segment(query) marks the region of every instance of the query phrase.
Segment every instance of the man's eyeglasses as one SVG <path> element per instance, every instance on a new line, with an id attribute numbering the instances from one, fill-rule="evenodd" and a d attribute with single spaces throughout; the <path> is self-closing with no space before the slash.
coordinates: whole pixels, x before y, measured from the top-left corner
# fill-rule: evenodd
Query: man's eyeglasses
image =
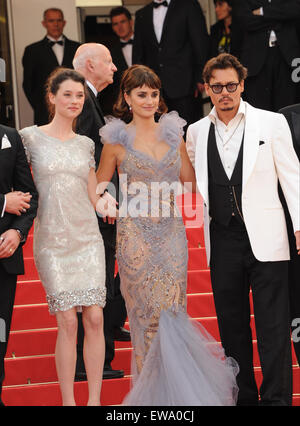
<path id="1" fill-rule="evenodd" d="M 232 93 L 234 93 L 237 89 L 240 83 L 234 83 L 233 82 L 226 84 L 227 85 L 217 84 L 209 85 L 209 86 L 215 94 L 220 94 L 223 92 L 223 88 L 226 87 L 227 92 Z"/>

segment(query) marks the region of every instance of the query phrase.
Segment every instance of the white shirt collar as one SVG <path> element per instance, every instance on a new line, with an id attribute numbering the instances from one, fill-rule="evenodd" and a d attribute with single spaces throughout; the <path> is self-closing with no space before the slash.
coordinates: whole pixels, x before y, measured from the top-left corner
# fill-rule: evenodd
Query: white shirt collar
<path id="1" fill-rule="evenodd" d="M 97 90 L 92 83 L 87 80 L 86 79 L 86 83 L 90 89 L 91 89 L 95 96 L 96 98 L 98 94 L 98 92 Z"/>
<path id="2" fill-rule="evenodd" d="M 160 3 L 165 0 L 154 0 L 155 3 Z M 167 0 L 168 5 L 170 5 L 171 0 Z"/>
<path id="3" fill-rule="evenodd" d="M 62 35 L 57 39 L 55 39 L 52 37 L 48 35 L 47 34 L 47 38 L 51 41 L 64 41 L 64 36 Z"/>
<path id="4" fill-rule="evenodd" d="M 238 111 L 236 115 L 231 121 L 232 121 L 237 117 L 242 115 L 246 116 L 246 105 L 242 98 L 241 99 Z M 217 120 L 219 123 L 220 119 L 219 118 L 215 107 L 213 107 L 213 108 L 209 114 L 209 117 L 211 121 L 215 124 Z"/>

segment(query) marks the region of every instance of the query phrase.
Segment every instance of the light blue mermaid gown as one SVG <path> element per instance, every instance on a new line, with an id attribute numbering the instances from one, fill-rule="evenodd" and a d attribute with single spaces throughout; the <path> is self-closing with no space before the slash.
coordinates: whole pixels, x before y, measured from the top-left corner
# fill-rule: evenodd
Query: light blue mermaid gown
<path id="1" fill-rule="evenodd" d="M 133 350 L 132 365 L 133 385 L 123 404 L 139 406 L 235 405 L 237 397 L 236 375 L 239 368 L 233 359 L 225 357 L 222 349 L 201 325 L 195 325 L 186 314 L 186 295 L 188 254 L 185 227 L 176 205 L 174 191 L 167 191 L 168 185 L 178 186 L 181 163 L 179 148 L 185 122 L 174 111 L 161 117 L 158 128 L 158 139 L 165 141 L 170 147 L 165 156 L 159 161 L 133 148 L 135 135 L 133 129 L 129 130 L 125 123 L 117 119 L 113 119 L 99 131 L 104 143 L 121 144 L 127 151 L 119 169 L 123 200 L 117 225 L 117 259 L 121 281 L 121 290 L 126 303 L 130 327 Z M 160 191 L 155 190 L 160 183 Z"/>

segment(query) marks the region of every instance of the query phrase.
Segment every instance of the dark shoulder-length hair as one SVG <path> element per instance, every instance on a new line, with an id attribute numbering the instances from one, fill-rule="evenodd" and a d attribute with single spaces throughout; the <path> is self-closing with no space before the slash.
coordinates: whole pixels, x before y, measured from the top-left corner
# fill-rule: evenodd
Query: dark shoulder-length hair
<path id="1" fill-rule="evenodd" d="M 146 66 L 142 65 L 133 65 L 124 72 L 121 81 L 119 95 L 113 109 L 115 116 L 127 122 L 131 121 L 132 117 L 132 114 L 125 100 L 124 94 L 129 95 L 133 89 L 141 87 L 146 86 L 152 89 L 156 89 L 161 91 L 161 80 L 153 70 Z M 160 94 L 160 99 L 158 111 L 159 115 L 163 114 L 167 112 L 167 107 L 161 95 Z"/>
<path id="2" fill-rule="evenodd" d="M 80 73 L 72 69 L 59 67 L 54 70 L 50 75 L 46 83 L 45 90 L 46 88 L 46 103 L 48 108 L 49 116 L 49 123 L 53 118 L 55 113 L 55 109 L 54 105 L 50 103 L 49 96 L 50 93 L 56 95 L 62 83 L 68 80 L 71 80 L 75 82 L 81 83 L 84 89 L 85 95 L 87 91 L 85 79 Z"/>

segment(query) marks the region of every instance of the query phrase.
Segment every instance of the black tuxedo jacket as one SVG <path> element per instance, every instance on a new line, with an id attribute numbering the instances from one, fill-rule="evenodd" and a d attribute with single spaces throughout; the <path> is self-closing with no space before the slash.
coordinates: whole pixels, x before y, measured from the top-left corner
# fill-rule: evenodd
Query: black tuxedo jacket
<path id="1" fill-rule="evenodd" d="M 27 98 L 34 111 L 34 118 L 35 124 L 41 125 L 46 124 L 49 122 L 48 118 L 49 116 L 45 100 L 45 84 L 51 72 L 59 66 L 57 59 L 48 41 L 47 36 L 44 39 L 28 46 L 25 49 L 22 61 L 24 70 L 23 83 L 23 88 Z M 75 53 L 80 44 L 65 37 L 64 54 L 63 61 L 61 67 L 73 68 L 72 63 Z"/>
<path id="2" fill-rule="evenodd" d="M 21 139 L 17 131 L 8 127 L 0 125 L 0 215 L 4 206 L 4 198 L 5 194 L 14 191 L 30 192 L 32 197 L 28 211 L 20 216 L 10 214 L 5 212 L 3 218 L 0 217 L 0 234 L 10 229 L 19 229 L 25 238 L 26 237 L 33 223 L 34 217 L 36 216 L 38 201 L 38 194 L 34 184 Z M 21 244 L 10 258 L 0 259 L 1 263 L 8 273 L 13 274 L 24 274 L 24 269 L 22 249 Z M 2 149 L 2 139 L 5 134 L 12 146 L 8 148 Z"/>
<path id="3" fill-rule="evenodd" d="M 138 63 L 146 65 L 153 69 L 157 73 L 161 79 L 163 88 L 167 96 L 173 99 L 187 96 L 193 93 L 196 83 L 202 81 L 202 72 L 208 56 L 209 46 L 209 40 L 204 16 L 201 8 L 197 0 L 172 0 L 168 8 L 167 14 L 165 19 L 161 41 L 159 44 L 154 31 L 153 18 L 153 5 L 152 3 L 137 11 L 135 22 L 135 34 L 133 50 L 133 63 Z"/>
<path id="4" fill-rule="evenodd" d="M 285 116 L 288 122 L 292 135 L 293 142 L 296 153 L 300 162 L 300 104 L 295 104 L 297 105 L 292 105 L 284 108 L 279 111 L 281 113 Z"/>
<path id="5" fill-rule="evenodd" d="M 234 7 L 236 18 L 239 19 L 245 31 L 244 41 L 241 58 L 243 65 L 247 67 L 249 76 L 255 76 L 260 72 L 265 62 L 269 43 L 270 33 L 273 29 L 276 33 L 279 48 L 283 57 L 290 67 L 293 59 L 300 57 L 300 45 L 296 30 L 295 20 L 300 17 L 300 0 L 273 0 L 270 4 L 268 0 L 237 0 Z M 259 16 L 253 15 L 252 11 L 263 6 L 263 16 Z"/>
<path id="6" fill-rule="evenodd" d="M 84 135 L 88 137 L 94 141 L 95 145 L 95 152 L 96 170 L 99 164 L 103 146 L 99 132 L 100 128 L 104 126 L 105 122 L 103 114 L 98 100 L 95 96 L 92 90 L 88 86 L 86 98 L 84 105 L 83 110 L 77 120 L 76 127 L 76 132 L 79 134 Z M 116 194 L 111 194 L 118 199 L 118 177 L 117 170 L 114 174 L 111 182 L 113 183 L 116 189 Z M 107 223 L 104 223 L 102 219 L 98 218 L 100 228 L 101 227 L 108 228 L 114 226 Z"/>
<path id="7" fill-rule="evenodd" d="M 114 75 L 114 79 L 113 83 L 106 87 L 101 93 L 101 105 L 104 115 L 111 115 L 113 112 L 113 107 L 118 97 L 121 80 L 123 73 L 128 67 L 127 63 L 123 54 L 121 43 L 117 42 L 110 50 L 113 62 L 117 68 L 117 70 Z"/>

